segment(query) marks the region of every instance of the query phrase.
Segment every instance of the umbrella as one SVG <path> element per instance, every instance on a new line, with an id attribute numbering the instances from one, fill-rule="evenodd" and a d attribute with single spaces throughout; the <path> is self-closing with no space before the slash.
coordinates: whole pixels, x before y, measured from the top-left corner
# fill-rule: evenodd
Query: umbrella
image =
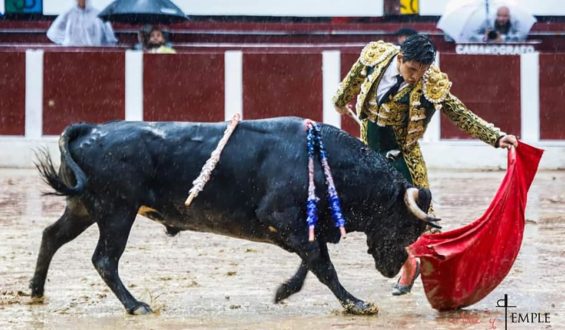
<path id="1" fill-rule="evenodd" d="M 188 20 L 185 13 L 169 0 L 116 0 L 102 10 L 98 16 L 105 21 L 128 23 L 164 24 L 180 22 Z"/>
<path id="2" fill-rule="evenodd" d="M 487 21 L 494 22 L 497 8 L 504 6 L 508 7 L 510 11 L 511 23 L 516 25 L 521 34 L 526 35 L 536 21 L 535 17 L 522 7 L 512 0 L 452 0 L 447 3 L 445 12 L 438 22 L 437 28 L 442 30 L 457 42 L 467 42 L 476 30 Z"/>
<path id="3" fill-rule="evenodd" d="M 509 272 L 520 250 L 525 226 L 525 210 L 528 190 L 534 178 L 543 151 L 521 142 L 518 147 L 509 151 L 507 173 L 499 189 L 489 207 L 482 217 L 463 227 L 445 233 L 424 235 L 409 247 L 414 256 L 420 257 L 423 283 L 427 298 L 433 308 L 441 311 L 459 309 L 473 304 L 479 301 L 497 287 Z"/>

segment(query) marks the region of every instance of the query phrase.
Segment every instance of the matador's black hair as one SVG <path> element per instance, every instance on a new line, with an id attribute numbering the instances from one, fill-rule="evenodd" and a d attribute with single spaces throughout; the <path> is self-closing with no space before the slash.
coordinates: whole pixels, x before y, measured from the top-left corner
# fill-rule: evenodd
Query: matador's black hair
<path id="1" fill-rule="evenodd" d="M 428 65 L 433 63 L 435 58 L 436 53 L 436 49 L 429 37 L 419 34 L 408 36 L 402 44 L 400 49 L 403 54 L 404 61 L 414 61 L 423 64 Z"/>

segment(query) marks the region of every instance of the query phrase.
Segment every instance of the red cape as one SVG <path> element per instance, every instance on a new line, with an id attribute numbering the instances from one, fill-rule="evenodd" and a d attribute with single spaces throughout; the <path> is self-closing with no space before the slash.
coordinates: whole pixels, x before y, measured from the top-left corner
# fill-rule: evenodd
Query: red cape
<path id="1" fill-rule="evenodd" d="M 438 234 L 425 234 L 409 247 L 410 251 L 421 260 L 422 279 L 427 298 L 433 308 L 440 310 L 452 310 L 471 305 L 479 301 L 496 288 L 509 272 L 520 250 L 525 224 L 525 209 L 527 198 L 527 192 L 534 178 L 543 151 L 520 142 L 518 148 L 508 151 L 508 163 L 506 175 L 492 202 L 483 216 L 466 226 L 450 231 Z"/>

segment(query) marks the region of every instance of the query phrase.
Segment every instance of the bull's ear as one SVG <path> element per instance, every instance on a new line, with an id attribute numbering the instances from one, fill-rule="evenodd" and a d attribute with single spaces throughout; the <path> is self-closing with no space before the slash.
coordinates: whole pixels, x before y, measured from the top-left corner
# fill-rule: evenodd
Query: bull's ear
<path id="1" fill-rule="evenodd" d="M 370 247 L 367 251 L 368 254 L 372 254 L 371 253 Z"/>

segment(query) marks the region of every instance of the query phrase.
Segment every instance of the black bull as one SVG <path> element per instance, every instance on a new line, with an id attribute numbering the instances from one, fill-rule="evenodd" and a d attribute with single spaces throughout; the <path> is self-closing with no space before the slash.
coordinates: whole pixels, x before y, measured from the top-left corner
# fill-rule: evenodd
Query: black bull
<path id="1" fill-rule="evenodd" d="M 61 218 L 44 230 L 35 272 L 31 281 L 32 297 L 41 299 L 50 262 L 54 254 L 61 246 L 75 238 L 91 225 L 97 223 L 100 234 L 92 259 L 95 268 L 130 314 L 150 313 L 151 308 L 131 295 L 118 276 L 118 262 L 125 248 L 130 230 L 138 212 L 164 225 L 170 233 L 186 230 L 211 232 L 244 239 L 275 244 L 300 256 L 301 263 L 296 274 L 278 288 L 275 301 L 281 301 L 300 290 L 309 270 L 331 290 L 347 311 L 358 314 L 375 312 L 374 306 L 356 298 L 342 287 L 328 253 L 327 243 L 337 243 L 341 236 L 331 217 L 326 199 L 327 188 L 321 168 L 316 164 L 315 181 L 320 201 L 316 240 L 310 243 L 305 219 L 308 182 L 305 120 L 298 118 L 277 118 L 273 119 L 241 122 L 230 139 L 210 180 L 189 208 L 184 205 L 188 191 L 223 134 L 226 123 L 175 123 L 115 122 L 100 125 L 78 124 L 68 126 L 60 137 L 61 165 L 57 173 L 47 153 L 43 156 L 37 166 L 47 183 L 59 194 L 67 197 L 66 208 Z M 396 276 L 407 257 L 405 247 L 416 240 L 425 229 L 427 221 L 436 221 L 420 210 L 429 208 L 431 197 L 429 190 L 414 188 L 382 157 L 368 148 L 359 140 L 332 126 L 321 125 L 321 132 L 341 202 L 348 232 L 361 231 L 367 234 L 368 251 L 374 258 L 377 270 L 387 277 Z"/>

